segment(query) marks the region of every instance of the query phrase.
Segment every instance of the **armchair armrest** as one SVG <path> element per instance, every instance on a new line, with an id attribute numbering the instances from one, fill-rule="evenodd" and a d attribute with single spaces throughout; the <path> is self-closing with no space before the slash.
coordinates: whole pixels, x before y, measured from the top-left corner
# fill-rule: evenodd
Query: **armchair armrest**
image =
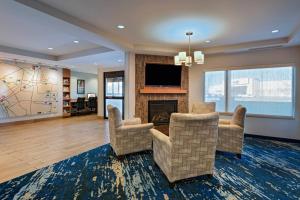
<path id="1" fill-rule="evenodd" d="M 132 125 L 141 124 L 141 119 L 139 118 L 133 118 L 131 119 L 123 120 L 123 125 L 126 125 L 124 126 L 128 125 Z"/>
<path id="2" fill-rule="evenodd" d="M 153 127 L 153 123 L 145 123 L 147 124 L 142 124 L 128 125 L 124 125 L 120 127 L 117 128 L 116 131 L 121 132 L 126 131 L 124 132 L 129 131 L 139 131 L 143 130 L 152 129 Z"/>
<path id="3" fill-rule="evenodd" d="M 219 124 L 229 125 L 230 124 L 230 120 L 224 119 L 219 119 Z"/>
<path id="4" fill-rule="evenodd" d="M 220 129 L 218 130 L 226 129 L 230 129 L 231 131 L 238 132 L 243 132 L 244 130 L 244 128 L 237 125 L 231 124 L 219 124 L 218 128 Z"/>
<path id="5" fill-rule="evenodd" d="M 166 145 L 170 148 L 171 147 L 171 143 L 169 137 L 166 135 L 155 129 L 151 129 L 150 131 L 153 137 L 153 140 L 155 140 Z"/>

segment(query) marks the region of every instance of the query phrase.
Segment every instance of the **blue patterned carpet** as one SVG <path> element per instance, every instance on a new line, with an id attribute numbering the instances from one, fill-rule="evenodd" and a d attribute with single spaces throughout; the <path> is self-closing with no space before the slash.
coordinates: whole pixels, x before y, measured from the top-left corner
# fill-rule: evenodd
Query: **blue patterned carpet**
<path id="1" fill-rule="evenodd" d="M 234 155 L 221 153 L 217 154 L 214 178 L 199 177 L 191 180 L 177 183 L 173 189 L 169 188 L 168 182 L 160 170 L 154 165 L 151 151 L 127 156 L 121 161 L 117 159 L 111 151 L 108 144 L 79 155 L 9 181 L 0 185 L 0 200 L 9 199 L 244 199 L 300 199 L 300 144 L 295 144 L 268 140 L 249 138 L 245 138 L 244 154 L 241 160 L 237 159 Z"/>

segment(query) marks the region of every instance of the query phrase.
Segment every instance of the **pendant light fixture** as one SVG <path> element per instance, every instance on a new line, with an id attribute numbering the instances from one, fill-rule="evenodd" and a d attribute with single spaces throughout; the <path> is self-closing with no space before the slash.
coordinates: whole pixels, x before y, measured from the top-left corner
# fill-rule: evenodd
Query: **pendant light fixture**
<path id="1" fill-rule="evenodd" d="M 191 55 L 190 38 L 193 34 L 193 32 L 187 32 L 186 35 L 189 39 L 189 45 L 188 54 L 184 51 L 178 53 L 178 55 L 174 56 L 174 61 L 175 65 L 180 65 L 185 64 L 185 66 L 191 67 L 193 62 L 193 59 Z M 204 64 L 204 53 L 203 55 L 202 51 L 194 51 L 194 62 L 198 64 Z"/>

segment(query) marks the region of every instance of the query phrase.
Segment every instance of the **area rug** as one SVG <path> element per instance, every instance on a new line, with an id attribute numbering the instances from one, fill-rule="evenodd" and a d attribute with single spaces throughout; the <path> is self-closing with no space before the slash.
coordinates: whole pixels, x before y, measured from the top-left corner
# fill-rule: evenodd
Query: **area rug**
<path id="1" fill-rule="evenodd" d="M 121 160 L 117 159 L 107 144 L 79 155 L 6 182 L 0 185 L 0 200 L 13 199 L 244 199 L 300 199 L 300 144 L 281 142 L 277 141 L 253 138 L 245 138 L 244 152 L 241 160 L 235 157 L 237 156 L 231 154 L 217 153 L 214 176 L 211 180 L 204 176 L 177 183 L 174 188 L 170 188 L 168 182 L 163 174 L 158 167 L 154 165 L 152 152 L 150 151 L 129 155 Z"/>

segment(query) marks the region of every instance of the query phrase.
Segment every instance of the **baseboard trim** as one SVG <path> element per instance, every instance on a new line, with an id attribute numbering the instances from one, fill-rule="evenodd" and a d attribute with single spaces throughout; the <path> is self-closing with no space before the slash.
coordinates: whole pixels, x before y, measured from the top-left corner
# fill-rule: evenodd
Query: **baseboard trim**
<path id="1" fill-rule="evenodd" d="M 0 123 L 0 127 L 7 126 L 17 125 L 24 124 L 29 124 L 42 121 L 46 121 L 58 119 L 63 118 L 63 116 L 56 116 L 54 117 L 40 118 L 36 119 L 32 119 L 24 120 L 9 122 Z"/>
<path id="2" fill-rule="evenodd" d="M 245 135 L 244 133 L 245 137 L 250 137 L 263 139 L 267 139 L 279 141 L 286 142 L 296 143 L 300 143 L 300 140 L 295 139 L 283 138 L 278 137 L 266 136 L 261 135 L 249 134 L 245 133 Z"/>

